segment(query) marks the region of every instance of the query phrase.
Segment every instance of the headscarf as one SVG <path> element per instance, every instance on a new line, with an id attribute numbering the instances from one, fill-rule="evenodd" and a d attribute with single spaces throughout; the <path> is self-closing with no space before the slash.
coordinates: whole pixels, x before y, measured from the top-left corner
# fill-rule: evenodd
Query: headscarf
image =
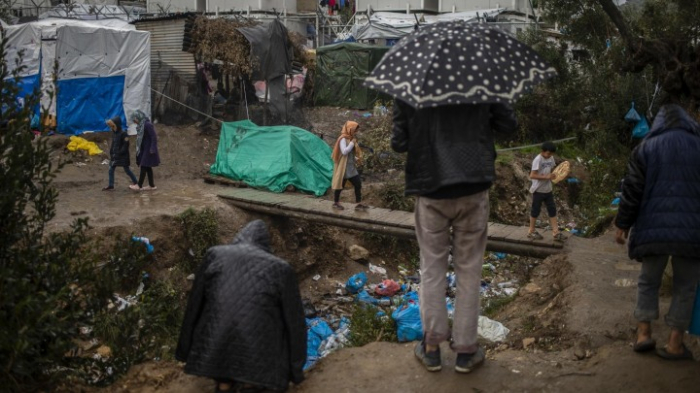
<path id="1" fill-rule="evenodd" d="M 113 118 L 106 121 L 107 125 L 111 127 L 111 125 L 114 125 L 115 129 L 114 132 L 118 134 L 119 133 L 122 131 L 121 124 L 121 120 L 119 116 L 117 116 Z"/>
<path id="2" fill-rule="evenodd" d="M 334 146 L 332 154 L 332 158 L 335 163 L 339 162 L 342 156 L 340 147 L 340 143 L 342 139 L 347 139 L 348 143 L 353 140 L 358 129 L 359 125 L 357 122 L 351 121 L 346 121 L 341 131 L 341 135 L 337 140 Z M 356 156 L 361 160 L 362 152 L 357 142 L 354 147 Z"/>
<path id="3" fill-rule="evenodd" d="M 137 157 L 140 152 L 144 131 L 145 127 L 145 123 L 149 120 L 145 113 L 140 110 L 136 110 L 131 116 L 131 122 L 137 121 L 137 129 L 136 152 Z"/>

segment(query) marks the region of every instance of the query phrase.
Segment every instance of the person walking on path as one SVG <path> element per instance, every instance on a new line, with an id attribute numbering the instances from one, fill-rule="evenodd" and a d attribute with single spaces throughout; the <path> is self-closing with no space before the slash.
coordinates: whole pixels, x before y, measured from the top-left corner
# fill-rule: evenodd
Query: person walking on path
<path id="1" fill-rule="evenodd" d="M 298 384 L 304 380 L 303 368 L 307 354 L 307 336 L 304 310 L 294 270 L 287 262 L 271 254 L 269 232 L 263 220 L 255 220 L 246 225 L 237 235 L 232 244 L 211 247 L 197 273 L 189 298 L 175 355 L 178 360 L 186 363 L 184 370 L 189 374 L 215 379 L 217 383 L 216 391 L 262 391 L 266 389 L 285 391 L 291 382 Z"/>
<path id="2" fill-rule="evenodd" d="M 153 176 L 153 167 L 160 165 L 160 160 L 157 145 L 157 136 L 153 125 L 146 115 L 142 111 L 138 110 L 132 114 L 132 121 L 137 125 L 136 156 L 137 164 L 140 168 L 140 172 L 138 184 L 130 186 L 131 189 L 136 191 L 145 190 L 156 190 L 157 188 L 154 183 Z M 147 175 L 148 179 L 148 186 L 142 187 Z"/>
<path id="3" fill-rule="evenodd" d="M 364 211 L 368 208 L 361 203 L 362 199 L 361 192 L 362 185 L 360 176 L 357 169 L 357 165 L 361 163 L 362 155 L 362 151 L 356 138 L 356 134 L 359 128 L 359 124 L 353 121 L 347 121 L 342 128 L 341 133 L 334 146 L 332 153 L 332 158 L 334 162 L 334 170 L 332 180 L 332 188 L 334 191 L 334 201 L 333 208 L 339 210 L 344 210 L 344 208 L 339 202 L 341 193 L 347 181 L 350 181 L 355 190 L 356 210 Z"/>
<path id="4" fill-rule="evenodd" d="M 136 184 L 137 180 L 130 168 L 130 160 L 128 134 L 123 130 L 122 130 L 120 117 L 118 116 L 106 121 L 106 123 L 113 132 L 112 141 L 110 149 L 110 157 L 108 177 L 108 186 L 101 189 L 104 191 L 110 191 L 114 190 L 114 174 L 116 167 L 123 167 L 125 172 L 131 180 L 131 184 L 132 186 Z"/>
<path id="5" fill-rule="evenodd" d="M 420 249 L 421 284 L 419 299 L 424 336 L 415 349 L 416 355 L 428 371 L 439 371 L 442 367 L 439 344 L 451 338 L 451 347 L 457 354 L 455 371 L 467 374 L 485 361 L 485 353 L 477 344 L 477 331 L 481 274 L 486 243 L 489 212 L 488 190 L 495 179 L 495 164 L 496 152 L 493 138 L 494 132 L 513 133 L 518 125 L 512 108 L 504 104 L 472 104 L 450 105 L 417 109 L 398 99 L 394 102 L 392 149 L 399 153 L 408 152 L 405 171 L 406 195 L 416 195 L 415 219 L 416 233 Z M 452 332 L 449 325 L 445 300 L 446 280 L 450 250 L 452 250 L 454 269 L 457 280 L 457 291 Z"/>
<path id="6" fill-rule="evenodd" d="M 535 227 L 537 219 L 540 215 L 542 202 L 546 206 L 550 221 L 550 225 L 552 229 L 553 239 L 560 242 L 565 240 L 564 235 L 560 233 L 558 224 L 556 207 L 553 194 L 553 186 L 552 181 L 557 176 L 551 172 L 555 167 L 554 153 L 556 152 L 556 146 L 550 141 L 542 143 L 541 152 L 533 161 L 530 176 L 532 183 L 529 191 L 532 195 L 532 206 L 530 216 L 528 238 L 536 240 L 543 240 L 542 235 L 537 232 Z"/>
<path id="7" fill-rule="evenodd" d="M 617 242 L 623 245 L 629 236 L 629 257 L 643 262 L 638 282 L 637 304 L 633 315 L 638 320 L 636 341 L 633 348 L 637 353 L 656 349 L 656 342 L 652 337 L 651 321 L 659 318 L 659 291 L 666 266 L 670 256 L 673 270 L 673 290 L 671 306 L 665 318 L 666 324 L 672 328 L 666 347 L 657 349 L 657 354 L 664 359 L 693 359 L 692 353 L 683 345 L 684 335 L 690 324 L 696 290 L 700 277 L 700 125 L 679 106 L 670 104 L 660 109 L 648 135 L 632 152 L 623 184 L 621 200 L 615 221 Z"/>

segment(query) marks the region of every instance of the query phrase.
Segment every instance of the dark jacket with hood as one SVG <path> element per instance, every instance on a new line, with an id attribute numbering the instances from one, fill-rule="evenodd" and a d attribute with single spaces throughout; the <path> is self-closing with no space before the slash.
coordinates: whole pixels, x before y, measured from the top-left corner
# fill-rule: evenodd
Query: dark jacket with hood
<path id="1" fill-rule="evenodd" d="M 189 299 L 176 352 L 176 358 L 186 363 L 185 372 L 214 379 L 231 380 L 277 390 L 287 389 L 290 381 L 297 384 L 303 381 L 303 369 L 306 359 L 306 344 L 307 340 L 305 318 L 295 273 L 290 265 L 270 253 L 270 240 L 268 231 L 263 221 L 255 220 L 240 231 L 232 244 L 213 247 L 208 250 L 205 260 L 197 273 Z"/>
<path id="2" fill-rule="evenodd" d="M 424 195 L 432 193 L 443 187 L 464 184 L 489 183 L 495 181 L 495 157 L 494 132 L 503 133 L 511 133 L 516 130 L 517 122 L 512 108 L 502 104 L 452 105 L 417 110 L 401 100 L 395 100 L 392 148 L 399 153 L 408 152 L 405 172 L 406 195 Z"/>
<path id="3" fill-rule="evenodd" d="M 130 166 L 129 142 L 127 133 L 121 127 L 121 120 L 119 117 L 115 117 L 110 120 L 116 125 L 116 130 L 113 131 L 112 142 L 110 149 L 110 159 L 112 166 L 121 166 L 126 167 Z"/>
<path id="4" fill-rule="evenodd" d="M 623 183 L 621 200 L 615 226 L 622 229 L 632 229 L 629 240 L 629 254 L 631 259 L 640 259 L 647 256 L 658 255 L 672 255 L 693 258 L 700 258 L 700 125 L 677 105 L 667 105 L 661 108 L 648 135 L 634 150 L 629 161 L 626 178 Z"/>

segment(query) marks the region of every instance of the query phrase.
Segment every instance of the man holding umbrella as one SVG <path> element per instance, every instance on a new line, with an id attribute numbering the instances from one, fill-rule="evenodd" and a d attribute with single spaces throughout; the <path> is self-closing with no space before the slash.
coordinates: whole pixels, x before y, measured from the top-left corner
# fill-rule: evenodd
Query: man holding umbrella
<path id="1" fill-rule="evenodd" d="M 416 346 L 415 354 L 429 371 L 441 371 L 440 343 L 451 339 L 451 347 L 457 354 L 455 370 L 466 374 L 484 362 L 485 353 L 477 344 L 477 329 L 481 272 L 486 245 L 489 210 L 488 190 L 495 178 L 495 158 L 494 133 L 513 133 L 518 125 L 510 104 L 526 89 L 555 73 L 532 50 L 501 31 L 457 21 L 451 21 L 425 26 L 405 38 L 391 49 L 366 81 L 366 85 L 395 96 L 392 147 L 396 152 L 408 152 L 406 167 L 406 195 L 416 195 L 415 220 L 421 258 L 420 310 L 424 333 L 423 340 Z M 446 277 L 450 252 L 457 279 L 457 291 L 452 332 L 449 325 L 445 300 Z"/>

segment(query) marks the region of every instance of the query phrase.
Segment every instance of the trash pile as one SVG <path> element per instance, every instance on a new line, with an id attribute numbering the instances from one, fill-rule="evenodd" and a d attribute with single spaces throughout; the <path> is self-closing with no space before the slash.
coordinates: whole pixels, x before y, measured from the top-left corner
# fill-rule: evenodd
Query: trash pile
<path id="1" fill-rule="evenodd" d="M 411 275 L 405 267 L 399 266 L 400 280 L 389 279 L 385 268 L 369 263 L 368 271 L 384 277 L 379 282 L 369 284 L 367 273 L 361 272 L 349 277 L 345 283 L 337 283 L 338 288 L 334 295 L 327 295 L 315 305 L 305 300 L 304 305 L 307 328 L 307 362 L 304 369 L 309 369 L 319 360 L 336 350 L 348 345 L 352 328 L 349 318 L 352 314 L 352 306 L 357 305 L 377 308 L 376 318 L 391 318 L 396 325 L 398 342 L 407 342 L 421 340 L 423 332 L 420 316 L 420 302 L 418 292 L 420 285 L 420 272 Z M 513 296 L 518 292 L 519 284 L 509 268 L 510 263 L 508 255 L 501 253 L 488 253 L 484 260 L 481 287 L 482 307 L 488 307 L 489 299 L 498 300 Z M 478 325 L 479 338 L 492 342 L 504 341 L 510 330 L 500 323 L 480 315 Z M 456 275 L 451 271 L 446 274 L 446 304 L 449 318 L 453 319 L 456 290 Z"/>

